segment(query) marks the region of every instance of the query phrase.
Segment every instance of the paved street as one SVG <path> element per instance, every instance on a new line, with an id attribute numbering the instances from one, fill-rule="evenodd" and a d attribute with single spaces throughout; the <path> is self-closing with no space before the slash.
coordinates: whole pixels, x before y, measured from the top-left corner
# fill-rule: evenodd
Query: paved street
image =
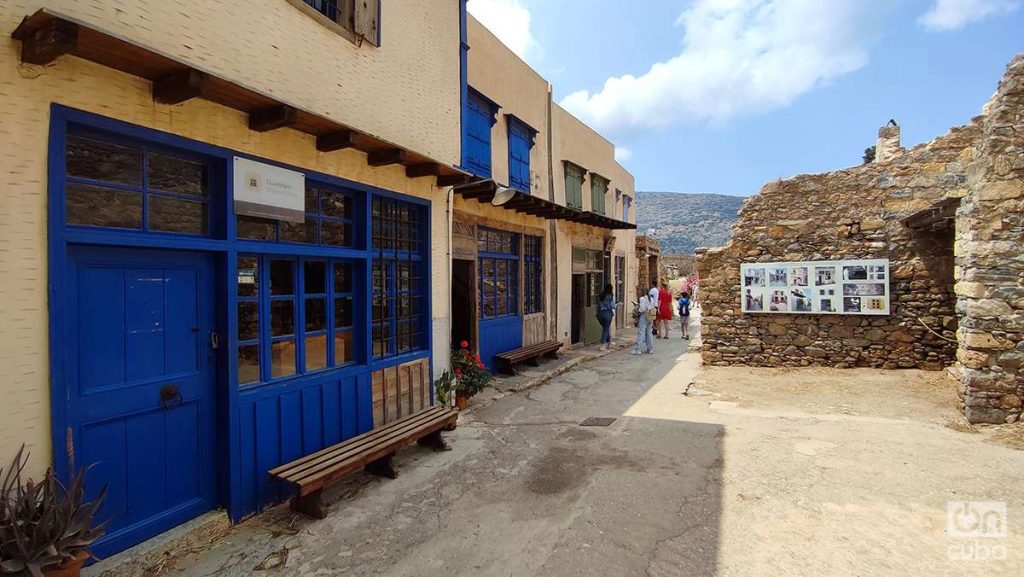
<path id="1" fill-rule="evenodd" d="M 317 523 L 298 518 L 282 507 L 240 526 L 216 546 L 161 569 L 166 575 L 250 575 L 255 568 L 283 575 L 491 576 L 648 575 L 1009 575 L 1020 569 L 1024 546 L 1018 512 L 1024 510 L 1018 484 L 1024 453 L 987 434 L 956 430 L 950 390 L 938 373 L 889 372 L 915 385 L 892 394 L 894 379 L 873 371 L 804 372 L 797 386 L 776 386 L 780 372 L 718 371 L 699 374 L 699 354 L 686 352 L 677 332 L 671 341 L 658 340 L 656 355 L 633 357 L 624 350 L 580 366 L 537 389 L 501 398 L 462 417 L 458 431 L 450 435 L 454 451 L 437 454 L 415 446 L 398 458 L 401 476 L 392 482 L 360 475 L 331 493 L 329 519 Z M 1007 561 L 949 561 L 946 528 L 946 501 L 967 499 L 1006 500 L 1011 511 Z M 587 417 L 616 417 L 609 427 L 581 427 Z"/>

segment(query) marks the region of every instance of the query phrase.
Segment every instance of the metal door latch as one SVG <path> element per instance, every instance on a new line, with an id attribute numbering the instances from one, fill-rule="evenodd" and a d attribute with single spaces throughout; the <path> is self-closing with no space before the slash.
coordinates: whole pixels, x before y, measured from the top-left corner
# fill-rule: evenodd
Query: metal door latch
<path id="1" fill-rule="evenodd" d="M 217 332 L 211 330 L 210 335 L 210 344 L 211 348 L 215 350 L 219 348 L 219 336 Z"/>

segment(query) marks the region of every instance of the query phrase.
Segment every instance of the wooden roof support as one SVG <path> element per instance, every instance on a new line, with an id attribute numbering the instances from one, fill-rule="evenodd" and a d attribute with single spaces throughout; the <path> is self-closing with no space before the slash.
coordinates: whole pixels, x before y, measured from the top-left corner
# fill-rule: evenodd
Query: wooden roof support
<path id="1" fill-rule="evenodd" d="M 424 163 L 422 164 L 411 165 L 406 167 L 406 175 L 410 178 L 416 178 L 441 175 L 441 166 L 437 163 Z"/>
<path id="2" fill-rule="evenodd" d="M 368 165 L 376 167 L 386 166 L 394 164 L 404 164 L 407 160 L 407 155 L 404 150 L 396 148 L 388 149 L 370 152 L 368 155 Z"/>
<path id="3" fill-rule="evenodd" d="M 153 100 L 164 104 L 177 104 L 202 95 L 208 79 L 207 75 L 197 70 L 190 68 L 153 82 L 152 90 Z"/>
<path id="4" fill-rule="evenodd" d="M 294 125 L 298 119 L 297 109 L 287 105 L 281 105 L 253 112 L 249 114 L 249 129 L 259 132 L 265 132 Z"/>
<path id="5" fill-rule="evenodd" d="M 351 130 L 343 130 L 317 136 L 316 145 L 319 152 L 330 152 L 357 146 L 359 139 L 359 134 Z"/>
<path id="6" fill-rule="evenodd" d="M 77 49 L 79 28 L 77 24 L 64 20 L 50 20 L 37 29 L 29 31 L 25 25 L 29 19 L 27 16 L 13 33 L 12 37 L 22 42 L 21 61 L 30 64 L 43 65 L 51 63 L 59 57 Z"/>
<path id="7" fill-rule="evenodd" d="M 454 186 L 467 183 L 470 178 L 469 176 L 463 175 L 445 175 L 437 177 L 437 187 L 443 187 Z"/>

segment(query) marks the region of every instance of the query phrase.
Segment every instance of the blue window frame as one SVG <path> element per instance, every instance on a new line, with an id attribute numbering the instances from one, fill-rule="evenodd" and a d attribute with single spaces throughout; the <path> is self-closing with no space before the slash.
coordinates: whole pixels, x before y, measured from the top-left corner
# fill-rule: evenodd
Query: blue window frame
<path id="1" fill-rule="evenodd" d="M 468 110 L 467 121 L 464 127 L 463 150 L 463 166 L 480 177 L 489 178 L 492 174 L 491 132 L 496 120 L 498 105 L 470 87 L 467 100 Z"/>
<path id="2" fill-rule="evenodd" d="M 510 187 L 528 193 L 532 190 L 532 178 L 530 166 L 530 152 L 534 145 L 537 131 L 521 120 L 512 115 L 507 115 L 509 147 L 509 165 Z"/>
<path id="3" fill-rule="evenodd" d="M 480 286 L 480 319 L 491 319 L 518 315 L 519 275 L 519 235 L 510 232 L 480 227 L 478 231 L 478 250 Z"/>
<path id="4" fill-rule="evenodd" d="M 427 333 L 426 296 L 429 290 L 426 275 L 426 210 L 422 206 L 390 198 L 377 197 L 373 199 L 372 214 L 372 345 L 374 358 L 386 358 L 427 348 Z"/>
<path id="5" fill-rule="evenodd" d="M 542 237 L 525 235 L 523 239 L 524 294 L 524 314 L 533 314 L 543 312 Z"/>

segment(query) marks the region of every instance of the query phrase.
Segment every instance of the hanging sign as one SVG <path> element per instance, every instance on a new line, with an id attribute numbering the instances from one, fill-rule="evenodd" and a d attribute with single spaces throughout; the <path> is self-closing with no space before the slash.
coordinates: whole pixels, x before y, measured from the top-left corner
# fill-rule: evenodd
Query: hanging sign
<path id="1" fill-rule="evenodd" d="M 302 173 L 235 156 L 233 171 L 234 192 L 233 201 L 235 214 L 302 223 L 305 219 L 305 193 L 304 174 Z"/>
<path id="2" fill-rule="evenodd" d="M 885 259 L 866 260 L 820 261 L 741 264 L 741 300 L 743 313 L 872 315 L 890 315 L 889 261 Z"/>

